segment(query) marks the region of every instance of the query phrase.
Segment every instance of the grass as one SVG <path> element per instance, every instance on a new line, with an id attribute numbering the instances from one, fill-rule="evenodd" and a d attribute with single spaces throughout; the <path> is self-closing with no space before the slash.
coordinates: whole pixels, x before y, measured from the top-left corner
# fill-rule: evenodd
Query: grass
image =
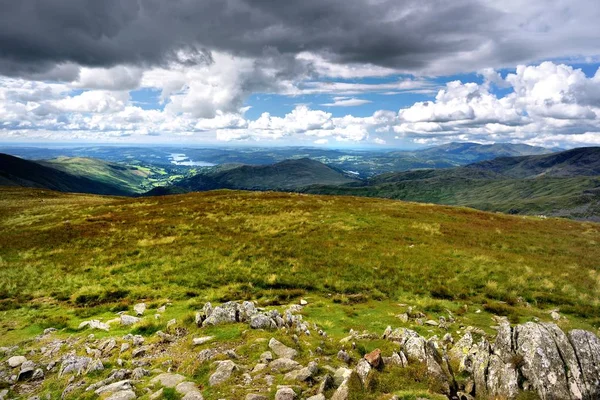
<path id="1" fill-rule="evenodd" d="M 136 302 L 174 302 L 180 319 L 207 301 L 254 299 L 263 305 L 284 304 L 304 296 L 311 299 L 310 317 L 338 336 L 345 335 L 350 328 L 381 332 L 388 324 L 399 325 L 396 316 L 407 309 L 399 304 L 411 304 L 435 320 L 449 310 L 468 324 L 489 330 L 491 314 L 506 315 L 515 323 L 535 316 L 549 321 L 548 310 L 557 307 L 570 318 L 560 323 L 567 327 L 597 328 L 600 324 L 600 225 L 567 220 L 509 216 L 464 209 L 376 199 L 312 196 L 299 194 L 220 191 L 162 197 L 129 199 L 2 187 L 0 195 L 0 336 L 8 343 L 39 332 L 50 325 L 73 330 L 83 319 L 100 316 L 108 318 L 116 311 L 128 309 Z M 146 326 L 150 334 L 160 327 Z"/>

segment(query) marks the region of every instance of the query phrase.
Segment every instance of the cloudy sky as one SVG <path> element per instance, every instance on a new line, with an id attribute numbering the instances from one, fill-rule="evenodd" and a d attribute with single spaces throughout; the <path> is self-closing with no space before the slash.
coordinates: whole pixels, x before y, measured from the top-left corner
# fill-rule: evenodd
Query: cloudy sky
<path id="1" fill-rule="evenodd" d="M 456 141 L 519 142 L 537 145 L 569 147 L 600 144 L 600 0 L 302 0 L 21 0 L 0 2 L 0 142 L 96 142 L 188 144 L 305 145 L 339 147 L 412 147 Z"/>

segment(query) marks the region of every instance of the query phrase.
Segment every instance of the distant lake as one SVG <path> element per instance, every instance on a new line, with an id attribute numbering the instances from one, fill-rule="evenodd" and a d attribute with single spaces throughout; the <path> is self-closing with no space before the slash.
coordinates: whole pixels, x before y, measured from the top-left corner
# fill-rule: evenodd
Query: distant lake
<path id="1" fill-rule="evenodd" d="M 184 166 L 199 166 L 208 167 L 216 165 L 216 164 L 203 161 L 191 161 L 185 154 L 181 153 L 171 153 L 169 157 L 172 164 Z"/>

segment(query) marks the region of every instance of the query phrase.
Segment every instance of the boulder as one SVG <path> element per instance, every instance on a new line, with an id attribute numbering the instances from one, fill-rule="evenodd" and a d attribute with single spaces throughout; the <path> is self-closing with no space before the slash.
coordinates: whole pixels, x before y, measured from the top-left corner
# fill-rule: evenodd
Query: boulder
<path id="1" fill-rule="evenodd" d="M 98 395 L 114 393 L 124 391 L 132 390 L 131 381 L 129 380 L 124 380 L 116 382 L 100 387 L 93 392 Z"/>
<path id="2" fill-rule="evenodd" d="M 82 357 L 71 355 L 64 358 L 61 364 L 59 375 L 60 378 L 65 375 L 71 373 L 78 375 L 82 374 L 86 371 L 89 364 L 91 363 L 92 359 L 88 357 Z"/>
<path id="3" fill-rule="evenodd" d="M 365 354 L 364 359 L 374 368 L 379 368 L 382 362 L 381 351 L 380 349 L 376 349 L 371 352 L 367 354 Z"/>
<path id="4" fill-rule="evenodd" d="M 158 383 L 162 386 L 169 388 L 174 388 L 181 383 L 185 381 L 185 376 L 179 374 L 167 373 L 162 373 L 153 378 L 152 378 L 150 382 L 155 384 Z"/>
<path id="5" fill-rule="evenodd" d="M 301 365 L 297 362 L 291 359 L 287 358 L 278 358 L 269 364 L 271 370 L 276 373 L 283 373 L 288 372 L 292 370 L 300 369 Z"/>
<path id="6" fill-rule="evenodd" d="M 318 371 L 318 367 L 317 363 L 313 361 L 308 364 L 307 367 L 302 368 L 298 370 L 294 370 L 287 373 L 284 377 L 285 380 L 291 380 L 298 381 L 302 382 L 310 380 Z"/>
<path id="7" fill-rule="evenodd" d="M 355 368 L 356 373 L 359 377 L 364 386 L 367 380 L 372 368 L 368 361 L 367 360 L 363 358 L 363 359 L 359 360 Z"/>
<path id="8" fill-rule="evenodd" d="M 292 359 L 297 356 L 297 351 L 285 345 L 274 338 L 271 338 L 269 342 L 269 347 L 278 357 L 283 358 L 287 358 Z"/>
<path id="9" fill-rule="evenodd" d="M 276 400 L 295 400 L 296 398 L 296 394 L 291 388 L 283 387 L 285 388 L 281 388 L 276 392 L 275 399 Z"/>
<path id="10" fill-rule="evenodd" d="M 586 399 L 595 399 L 600 398 L 600 340 L 597 336 L 590 332 L 576 329 L 569 332 L 568 338 L 576 354 L 576 357 L 579 362 L 581 376 L 583 383 L 583 393 Z"/>
<path id="11" fill-rule="evenodd" d="M 214 339 L 214 336 L 206 336 L 198 338 L 193 338 L 192 342 L 194 346 L 202 345 Z"/>
<path id="12" fill-rule="evenodd" d="M 203 397 L 200 391 L 194 383 L 190 382 L 182 382 L 176 386 L 176 391 L 182 395 L 183 395 L 182 399 L 189 400 L 203 400 Z"/>
<path id="13" fill-rule="evenodd" d="M 120 317 L 120 321 L 121 325 L 126 326 L 134 325 L 140 321 L 140 318 L 124 314 L 123 313 Z"/>
<path id="14" fill-rule="evenodd" d="M 21 365 L 27 361 L 27 358 L 23 356 L 12 356 L 14 357 L 10 357 L 7 361 L 9 367 L 14 368 L 21 366 Z"/>
<path id="15" fill-rule="evenodd" d="M 20 372 L 19 372 L 17 380 L 20 381 L 28 380 L 32 378 L 36 367 L 36 364 L 32 361 L 29 360 L 24 362 L 21 365 Z"/>
<path id="16" fill-rule="evenodd" d="M 205 313 L 208 316 L 202 321 L 202 326 L 213 326 L 222 324 L 240 322 L 240 306 L 235 302 L 228 302 L 220 306 L 218 306 L 211 310 L 209 314 Z"/>
<path id="17" fill-rule="evenodd" d="M 232 374 L 237 368 L 236 364 L 232 360 L 222 361 L 218 362 L 217 370 L 210 376 L 209 381 L 209 385 L 212 386 L 218 385 L 224 382 L 230 378 Z"/>
<path id="18" fill-rule="evenodd" d="M 123 391 L 117 392 L 104 399 L 107 400 L 132 400 L 137 398 L 136 393 L 131 390 L 127 390 Z"/>
<path id="19" fill-rule="evenodd" d="M 133 309 L 137 316 L 142 316 L 146 310 L 146 304 L 144 303 L 139 303 L 134 305 Z"/>
<path id="20" fill-rule="evenodd" d="M 349 378 L 353 371 L 347 368 L 341 367 L 335 371 L 333 379 L 333 382 L 336 387 L 338 387 L 345 381 Z"/>
<path id="21" fill-rule="evenodd" d="M 97 320 L 91 320 L 89 321 L 85 321 L 81 323 L 78 327 L 78 329 L 82 329 L 86 328 L 93 329 L 101 330 L 105 331 L 109 331 L 110 327 L 108 324 L 101 322 Z"/>
<path id="22" fill-rule="evenodd" d="M 264 314 L 257 314 L 250 317 L 250 327 L 253 329 L 257 329 L 272 330 L 277 328 L 277 323 L 273 319 L 268 316 Z"/>

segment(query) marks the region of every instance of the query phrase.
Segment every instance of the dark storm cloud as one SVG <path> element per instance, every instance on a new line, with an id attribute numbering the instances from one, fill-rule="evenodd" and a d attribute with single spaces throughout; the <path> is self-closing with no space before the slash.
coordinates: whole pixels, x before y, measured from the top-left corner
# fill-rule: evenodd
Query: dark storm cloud
<path id="1" fill-rule="evenodd" d="M 331 60 L 341 63 L 369 63 L 412 71 L 427 69 L 430 64 L 437 60 L 485 49 L 498 64 L 534 56 L 534 47 L 523 40 L 517 43 L 505 26 L 505 13 L 486 5 L 488 0 L 305 0 L 301 1 L 269 0 L 4 0 L 0 2 L 0 72 L 5 74 L 34 75 L 52 68 L 59 63 L 72 63 L 91 66 L 108 66 L 125 63 L 140 65 L 158 64 L 173 60 L 185 63 L 210 62 L 210 50 L 220 50 L 239 55 L 261 57 L 265 52 L 292 55 L 302 51 L 309 51 L 325 54 Z"/>

